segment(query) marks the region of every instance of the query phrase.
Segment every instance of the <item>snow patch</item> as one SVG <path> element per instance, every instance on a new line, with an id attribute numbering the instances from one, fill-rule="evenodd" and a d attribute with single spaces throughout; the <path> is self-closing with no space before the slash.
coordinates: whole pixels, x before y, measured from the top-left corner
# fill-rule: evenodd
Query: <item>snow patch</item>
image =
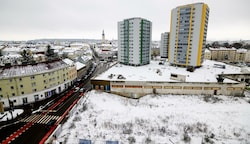
<path id="1" fill-rule="evenodd" d="M 88 139 L 95 143 L 102 143 L 108 140 L 116 140 L 120 143 L 183 143 L 187 142 L 192 143 L 210 142 L 219 143 L 250 143 L 250 125 L 249 121 L 250 117 L 250 104 L 243 98 L 239 98 L 224 96 L 207 97 L 203 96 L 165 95 L 148 95 L 139 99 L 131 99 L 107 93 L 95 91 L 89 91 L 84 98 L 88 98 L 85 104 L 79 104 L 75 113 L 63 126 L 62 131 L 57 140 L 59 142 L 74 143 L 78 143 L 80 139 Z"/>

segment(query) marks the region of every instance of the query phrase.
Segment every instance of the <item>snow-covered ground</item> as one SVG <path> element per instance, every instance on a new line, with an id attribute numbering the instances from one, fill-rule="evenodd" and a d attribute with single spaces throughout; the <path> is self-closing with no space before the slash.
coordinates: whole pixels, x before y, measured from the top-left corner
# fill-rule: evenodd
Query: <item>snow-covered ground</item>
<path id="1" fill-rule="evenodd" d="M 160 61 L 154 60 L 149 62 L 151 63 L 146 65 L 136 67 L 134 66 L 125 65 L 118 63 L 103 73 L 94 78 L 94 79 L 99 80 L 104 80 L 111 81 L 109 80 L 120 81 L 151 81 L 156 82 L 154 81 L 161 82 L 178 82 L 178 80 L 175 80 L 171 78 L 171 74 L 175 74 L 185 76 L 185 81 L 188 82 L 206 82 L 210 83 L 213 82 L 217 82 L 217 78 L 216 80 L 218 74 L 242 74 L 241 69 L 240 67 L 225 64 L 225 63 L 209 60 L 204 60 L 202 67 L 198 68 L 193 72 L 189 72 L 185 67 L 178 67 L 172 66 L 168 63 L 170 62 L 165 62 L 164 65 L 159 65 Z M 239 83 L 237 82 L 229 79 L 225 79 L 224 82 L 228 83 Z M 117 76 L 122 75 L 125 79 L 126 80 L 117 78 L 119 77 Z M 226 66 L 223 69 L 222 66 Z"/>
<path id="2" fill-rule="evenodd" d="M 13 120 L 15 118 L 19 115 L 20 115 L 25 111 L 22 109 L 15 109 L 12 111 L 6 111 L 2 113 L 0 113 L 0 121 L 4 121 L 11 120 L 13 115 Z M 12 112 L 12 116 L 11 114 Z"/>
<path id="3" fill-rule="evenodd" d="M 242 98 L 223 96 L 212 96 L 214 97 L 198 96 L 170 95 L 150 95 L 137 99 L 131 99 L 93 90 L 93 91 L 88 92 L 84 98 L 86 99 L 85 103 L 79 103 L 73 116 L 68 119 L 66 123 L 62 127 L 62 131 L 56 141 L 71 144 L 75 144 L 79 143 L 79 139 L 90 139 L 94 144 L 104 143 L 109 140 L 119 141 L 119 144 L 123 143 L 124 144 L 132 143 L 141 144 L 149 143 L 162 144 L 176 144 L 185 143 L 200 144 L 203 142 L 220 144 L 225 143 L 227 144 L 250 143 L 250 103 L 248 103 L 247 98 Z"/>

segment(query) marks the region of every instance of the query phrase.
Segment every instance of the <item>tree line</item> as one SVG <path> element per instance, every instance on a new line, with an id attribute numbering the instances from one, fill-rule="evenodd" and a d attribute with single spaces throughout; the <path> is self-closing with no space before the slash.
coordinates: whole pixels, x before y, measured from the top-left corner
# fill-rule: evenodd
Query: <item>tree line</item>
<path id="1" fill-rule="evenodd" d="M 210 44 L 208 43 L 206 44 L 206 48 L 212 47 L 213 48 L 217 48 L 222 47 L 231 48 L 233 47 L 237 49 L 243 48 L 246 49 L 250 49 L 250 44 L 246 43 L 242 41 L 238 42 L 236 42 L 229 44 L 228 42 L 220 43 L 218 41 L 214 41 L 214 42 Z"/>

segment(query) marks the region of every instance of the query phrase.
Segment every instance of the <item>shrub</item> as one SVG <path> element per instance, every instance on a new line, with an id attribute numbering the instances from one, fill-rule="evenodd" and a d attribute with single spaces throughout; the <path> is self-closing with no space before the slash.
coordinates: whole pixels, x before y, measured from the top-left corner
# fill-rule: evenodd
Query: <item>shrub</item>
<path id="1" fill-rule="evenodd" d="M 187 143 L 191 141 L 191 137 L 187 134 L 189 133 L 184 133 L 183 136 L 183 141 Z"/>
<path id="2" fill-rule="evenodd" d="M 128 140 L 129 144 L 131 144 L 136 143 L 136 139 L 133 137 L 128 137 Z"/>
<path id="3" fill-rule="evenodd" d="M 150 137 L 147 137 L 145 141 L 145 144 L 149 144 L 153 142 L 152 141 Z"/>

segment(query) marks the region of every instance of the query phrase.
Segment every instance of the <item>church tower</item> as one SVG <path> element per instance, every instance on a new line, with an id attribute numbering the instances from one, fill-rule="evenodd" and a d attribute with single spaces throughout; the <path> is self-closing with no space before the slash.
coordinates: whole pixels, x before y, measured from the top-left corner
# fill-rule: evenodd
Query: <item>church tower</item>
<path id="1" fill-rule="evenodd" d="M 102 43 L 105 43 L 105 34 L 103 29 L 102 36 Z"/>

